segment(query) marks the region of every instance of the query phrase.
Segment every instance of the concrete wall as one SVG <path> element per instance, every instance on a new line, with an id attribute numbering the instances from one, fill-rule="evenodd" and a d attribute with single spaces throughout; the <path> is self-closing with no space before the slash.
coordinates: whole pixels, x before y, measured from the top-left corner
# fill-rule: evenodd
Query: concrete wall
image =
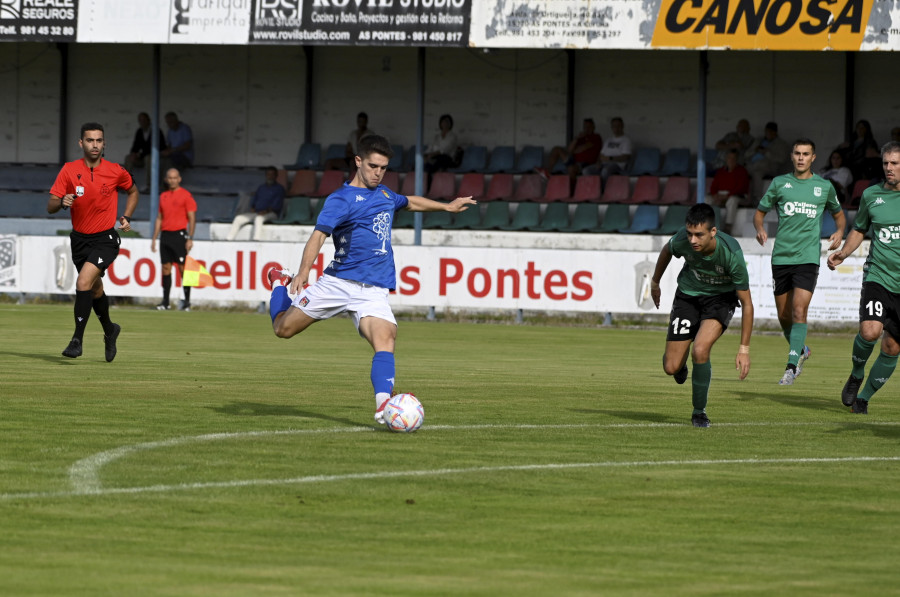
<path id="1" fill-rule="evenodd" d="M 194 46 L 163 46 L 162 53 L 161 111 L 174 111 L 194 129 L 197 165 L 277 165 L 292 162 L 304 137 L 305 59 L 302 47 Z M 452 113 L 462 144 L 551 146 L 565 143 L 566 52 L 558 50 L 516 50 L 430 49 L 426 51 L 425 143 L 434 135 L 439 114 Z M 786 140 L 809 135 L 820 147 L 820 158 L 843 139 L 845 54 L 830 52 L 709 52 L 708 145 L 733 129 L 737 118 L 748 117 L 754 134 L 761 134 L 764 122 L 776 119 Z M 594 117 L 603 136 L 609 135 L 608 120 L 617 114 L 625 119 L 627 132 L 637 145 L 696 147 L 699 53 L 691 51 L 616 51 L 575 51 L 576 79 L 574 103 L 576 131 L 585 115 Z M 314 48 L 312 139 L 323 144 L 343 143 L 359 111 L 369 112 L 371 128 L 406 146 L 415 143 L 417 111 L 417 50 L 412 48 Z M 130 146 L 138 112 L 152 108 L 152 45 L 74 45 L 69 46 L 67 159 L 78 158 L 77 131 L 84 120 L 98 120 L 107 126 L 108 158 L 120 161 Z M 9 43 L 0 46 L 0 161 L 57 162 L 58 150 L 60 56 L 55 44 Z M 886 77 L 897 58 L 884 52 L 856 54 L 855 117 L 870 119 L 878 142 L 887 141 L 891 127 L 899 125 L 900 81 Z"/>

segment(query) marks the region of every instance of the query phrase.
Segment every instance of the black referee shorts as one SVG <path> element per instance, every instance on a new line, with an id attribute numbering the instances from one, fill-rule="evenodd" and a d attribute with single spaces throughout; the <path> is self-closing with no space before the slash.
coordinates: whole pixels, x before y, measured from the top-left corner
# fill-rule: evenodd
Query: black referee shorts
<path id="1" fill-rule="evenodd" d="M 172 263 L 176 263 L 181 267 L 184 263 L 187 255 L 186 244 L 186 230 L 179 230 L 177 231 L 161 231 L 160 238 L 160 262 L 163 264 Z"/>
<path id="2" fill-rule="evenodd" d="M 78 272 L 80 272 L 84 264 L 88 262 L 93 264 L 100 269 L 102 275 L 118 256 L 121 240 L 114 227 L 103 232 L 92 234 L 85 234 L 74 231 L 70 233 L 70 240 L 73 262 Z"/>

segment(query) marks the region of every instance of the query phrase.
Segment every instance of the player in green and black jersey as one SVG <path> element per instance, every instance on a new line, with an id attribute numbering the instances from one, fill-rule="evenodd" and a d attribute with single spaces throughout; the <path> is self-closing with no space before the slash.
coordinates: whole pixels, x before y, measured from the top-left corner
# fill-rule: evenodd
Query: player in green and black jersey
<path id="1" fill-rule="evenodd" d="M 766 213 L 775 207 L 778 215 L 778 230 L 771 259 L 775 301 L 778 319 L 789 346 L 788 363 L 779 385 L 791 385 L 802 370 L 803 363 L 811 353 L 806 343 L 808 310 L 817 281 L 819 269 L 821 228 L 825 209 L 834 216 L 836 231 L 829 238 L 831 251 L 839 246 L 846 226 L 846 220 L 832 184 L 810 170 L 815 159 L 815 145 L 810 139 L 799 139 L 794 143 L 791 157 L 794 169 L 792 173 L 775 177 L 759 204 L 753 220 L 759 244 L 764 245 L 768 237 L 763 224 Z"/>
<path id="2" fill-rule="evenodd" d="M 661 295 L 659 283 L 673 257 L 684 257 L 685 263 L 677 279 L 678 286 L 670 315 L 663 365 L 666 374 L 674 376 L 677 383 L 684 384 L 688 375 L 687 358 L 690 351 L 693 364 L 692 383 L 692 424 L 697 427 L 709 427 L 710 423 L 706 413 L 711 375 L 710 353 L 713 345 L 728 327 L 738 302 L 742 309 L 740 345 L 735 362 L 741 380 L 746 377 L 750 367 L 749 346 L 753 321 L 753 308 L 749 287 L 749 277 L 745 260 L 740 246 L 734 238 L 715 229 L 715 210 L 707 204 L 697 204 L 688 211 L 685 227 L 678 231 L 661 250 L 651 282 L 651 296 L 658 309 Z"/>
<path id="3" fill-rule="evenodd" d="M 866 414 L 869 400 L 887 381 L 895 370 L 900 352 L 900 142 L 892 141 L 882 146 L 882 159 L 885 182 L 868 188 L 864 191 L 853 227 L 841 249 L 828 257 L 827 264 L 832 271 L 859 247 L 867 231 L 871 230 L 871 246 L 864 270 L 859 312 L 860 326 L 852 348 L 852 371 L 842 391 L 842 402 L 855 413 Z M 864 387 L 860 390 L 865 374 L 865 366 L 879 337 L 881 341 L 880 353 L 873 364 Z"/>

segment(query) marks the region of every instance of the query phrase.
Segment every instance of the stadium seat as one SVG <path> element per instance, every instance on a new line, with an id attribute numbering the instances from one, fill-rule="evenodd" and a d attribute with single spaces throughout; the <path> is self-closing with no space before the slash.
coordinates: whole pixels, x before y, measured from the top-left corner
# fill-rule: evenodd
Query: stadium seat
<path id="1" fill-rule="evenodd" d="M 491 152 L 487 167 L 482 171 L 485 173 L 513 172 L 515 167 L 515 148 L 511 146 L 497 146 Z"/>
<path id="2" fill-rule="evenodd" d="M 294 164 L 284 165 L 287 170 L 309 169 L 313 169 L 319 166 L 321 159 L 321 145 L 318 143 L 304 143 L 299 148 L 296 160 Z"/>
<path id="3" fill-rule="evenodd" d="M 828 238 L 837 231 L 836 223 L 833 215 L 826 210 L 822 218 L 821 233 L 821 238 Z M 849 222 L 846 211 L 844 211 L 845 223 Z"/>
<path id="4" fill-rule="evenodd" d="M 345 173 L 340 170 L 331 170 L 323 172 L 316 190 L 312 196 L 315 197 L 326 197 L 341 187 L 344 182 Z"/>
<path id="5" fill-rule="evenodd" d="M 538 226 L 540 222 L 540 204 L 529 202 L 518 202 L 512 220 L 507 226 L 502 226 L 500 230 L 521 231 L 532 229 Z"/>
<path id="6" fill-rule="evenodd" d="M 487 158 L 487 150 L 485 146 L 477 145 L 473 145 L 465 148 L 459 167 L 450 169 L 450 172 L 458 173 L 475 172 L 483 171 L 486 166 Z"/>
<path id="7" fill-rule="evenodd" d="M 551 175 L 548 181 L 544 194 L 537 200 L 544 203 L 563 201 L 568 201 L 571 196 L 570 190 L 571 184 L 571 178 L 566 174 L 558 174 L 556 175 Z"/>
<path id="8" fill-rule="evenodd" d="M 445 228 L 452 225 L 453 216 L 450 212 L 442 211 L 437 211 L 433 212 L 424 212 L 423 217 L 423 228 L 426 229 Z"/>
<path id="9" fill-rule="evenodd" d="M 638 205 L 631 224 L 628 228 L 619 229 L 619 232 L 625 234 L 632 234 L 645 233 L 658 228 L 660 224 L 659 215 L 659 207 L 655 205 Z"/>
<path id="10" fill-rule="evenodd" d="M 547 205 L 544 213 L 539 225 L 529 229 L 536 231 L 560 231 L 569 227 L 569 205 L 565 203 L 555 202 Z"/>
<path id="11" fill-rule="evenodd" d="M 330 160 L 345 159 L 345 154 L 346 144 L 330 144 L 327 148 L 321 165 L 319 167 L 324 167 L 324 164 Z"/>
<path id="12" fill-rule="evenodd" d="M 524 146 L 519 155 L 515 170 L 516 173 L 531 173 L 535 168 L 542 167 L 543 163 L 543 147 L 537 146 Z"/>
<path id="13" fill-rule="evenodd" d="M 677 204 L 684 205 L 692 203 L 692 199 L 690 189 L 690 179 L 683 176 L 670 176 L 667 180 L 663 188 L 662 195 L 655 201 L 650 202 L 661 205 L 672 205 Z"/>
<path id="14" fill-rule="evenodd" d="M 570 226 L 561 229 L 562 232 L 588 232 L 596 229 L 600 223 L 599 216 L 598 207 L 596 203 L 588 202 L 583 202 L 575 206 L 575 210 L 572 217 L 572 222 Z"/>
<path id="15" fill-rule="evenodd" d="M 510 224 L 510 215 L 509 204 L 505 201 L 495 201 L 487 204 L 484 216 L 477 229 L 482 230 L 491 230 L 502 229 Z"/>
<path id="16" fill-rule="evenodd" d="M 514 178 L 512 174 L 508 173 L 497 173 L 492 176 L 488 184 L 488 188 L 483 200 L 487 202 L 501 200 L 508 200 L 512 199 L 514 191 Z"/>
<path id="17" fill-rule="evenodd" d="M 456 176 L 451 172 L 437 172 L 433 174 L 431 183 L 428 192 L 427 197 L 436 200 L 451 200 L 456 197 L 455 182 Z"/>
<path id="18" fill-rule="evenodd" d="M 659 200 L 660 194 L 660 184 L 659 177 L 650 175 L 644 175 L 639 177 L 636 183 L 632 194 L 628 203 L 640 204 L 645 203 L 653 203 Z"/>
<path id="19" fill-rule="evenodd" d="M 644 147 L 636 149 L 634 160 L 632 165 L 628 172 L 630 176 L 637 176 L 651 174 L 655 173 L 660 167 L 660 149 L 652 147 Z"/>
<path id="20" fill-rule="evenodd" d="M 424 187 L 427 183 L 427 177 L 423 173 L 423 191 L 416 193 L 416 173 L 413 171 L 409 171 L 404 177 L 400 192 L 401 195 L 409 196 L 410 195 L 425 195 Z"/>
<path id="21" fill-rule="evenodd" d="M 290 197 L 297 196 L 313 196 L 316 190 L 316 174 L 314 170 L 304 169 L 295 172 L 286 196 Z"/>
<path id="22" fill-rule="evenodd" d="M 281 185 L 287 190 L 289 187 L 287 170 L 283 169 L 279 169 L 276 178 L 276 182 Z"/>
<path id="23" fill-rule="evenodd" d="M 443 227 L 446 229 L 478 229 L 481 222 L 481 213 L 478 205 L 470 206 L 464 211 L 454 214 L 452 223 Z"/>
<path id="24" fill-rule="evenodd" d="M 605 233 L 612 233 L 616 232 L 620 229 L 628 227 L 630 222 L 629 211 L 629 205 L 621 203 L 612 203 L 607 206 L 601 224 L 595 231 Z"/>
<path id="25" fill-rule="evenodd" d="M 193 194 L 197 205 L 196 218 L 198 222 L 207 222 L 222 223 L 231 222 L 236 214 L 234 213 L 238 200 L 237 196 L 223 195 L 213 195 Z"/>
<path id="26" fill-rule="evenodd" d="M 517 202 L 530 201 L 538 201 L 542 196 L 542 179 L 540 175 L 536 174 L 523 174 L 520 178 L 514 192 L 513 200 Z"/>
<path id="27" fill-rule="evenodd" d="M 388 170 L 386 171 L 382 180 L 382 184 L 391 190 L 395 192 L 399 192 L 400 188 L 400 184 L 399 173 L 395 171 Z"/>
<path id="28" fill-rule="evenodd" d="M 871 181 L 867 180 L 859 180 L 854 183 L 849 199 L 844 206 L 845 208 L 858 207 L 863 193 L 871 185 Z"/>
<path id="29" fill-rule="evenodd" d="M 691 206 L 683 205 L 668 205 L 659 227 L 650 231 L 651 234 L 666 235 L 672 235 L 685 225 L 685 218 Z"/>
<path id="30" fill-rule="evenodd" d="M 655 173 L 659 176 L 672 176 L 677 175 L 684 176 L 688 176 L 692 173 L 690 148 L 671 148 L 666 153 L 664 158 L 662 167 Z"/>
<path id="31" fill-rule="evenodd" d="M 462 197 L 466 197 L 470 196 L 477 201 L 481 201 L 485 193 L 485 176 L 483 173 L 471 172 L 463 175 L 457 192 L 457 196 Z"/>
<path id="32" fill-rule="evenodd" d="M 396 210 L 392 224 L 392 229 L 403 228 L 413 228 L 415 225 L 415 213 L 405 209 L 401 209 L 397 211 Z"/>
<path id="33" fill-rule="evenodd" d="M 574 191 L 572 195 L 567 201 L 575 203 L 589 202 L 594 203 L 599 202 L 602 195 L 601 188 L 602 188 L 600 175 L 581 175 L 576 179 L 576 183 Z"/>
<path id="34" fill-rule="evenodd" d="M 395 145 L 391 145 L 394 155 L 390 158 L 387 170 L 397 172 L 404 171 L 404 150 L 403 146 L 394 144 Z"/>
<path id="35" fill-rule="evenodd" d="M 712 177 L 716 168 L 715 164 L 718 159 L 718 151 L 714 148 L 708 148 L 704 150 L 704 160 L 706 167 L 706 176 Z"/>
<path id="36" fill-rule="evenodd" d="M 295 197 L 286 197 L 283 217 L 272 221 L 273 224 L 284 225 L 294 225 L 309 224 L 313 223 L 311 199 L 307 196 L 299 196 Z"/>
<path id="37" fill-rule="evenodd" d="M 628 176 L 622 175 L 612 175 L 607 179 L 603 193 L 600 200 L 601 203 L 625 203 L 629 201 L 631 196 L 630 189 L 630 181 Z"/>

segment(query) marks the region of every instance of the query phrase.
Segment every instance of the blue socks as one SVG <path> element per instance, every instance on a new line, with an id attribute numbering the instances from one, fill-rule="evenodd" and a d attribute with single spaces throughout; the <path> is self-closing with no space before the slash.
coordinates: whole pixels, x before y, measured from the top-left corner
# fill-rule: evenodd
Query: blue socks
<path id="1" fill-rule="evenodd" d="M 386 394 L 390 396 L 393 390 L 395 374 L 395 365 L 394 354 L 386 351 L 375 352 L 372 360 L 371 375 L 371 381 L 375 394 Z"/>
<path id="2" fill-rule="evenodd" d="M 270 316 L 273 322 L 278 314 L 287 310 L 292 305 L 292 300 L 289 296 L 286 288 L 282 285 L 278 285 L 272 290 L 272 294 L 270 300 L 269 310 Z"/>

